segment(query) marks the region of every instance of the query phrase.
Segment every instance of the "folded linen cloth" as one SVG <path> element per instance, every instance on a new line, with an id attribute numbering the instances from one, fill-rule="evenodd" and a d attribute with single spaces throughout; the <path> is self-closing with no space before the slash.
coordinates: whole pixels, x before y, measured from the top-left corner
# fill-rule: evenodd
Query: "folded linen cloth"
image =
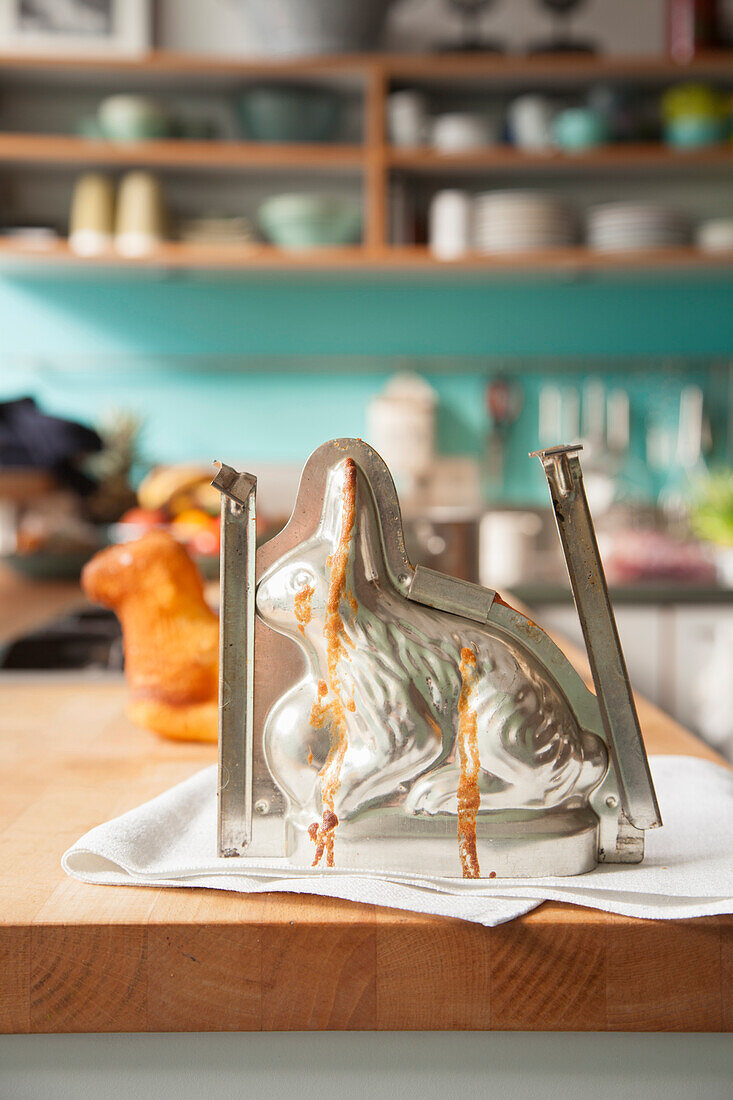
<path id="1" fill-rule="evenodd" d="M 223 859 L 216 856 L 216 766 L 209 767 L 149 802 L 88 832 L 62 856 L 62 866 L 69 875 L 91 884 L 207 887 L 250 893 L 273 891 L 316 894 L 467 920 L 491 927 L 512 920 L 550 899 L 648 919 L 676 919 L 733 912 L 733 771 L 704 760 L 683 756 L 652 757 L 651 766 L 665 827 L 647 832 L 645 861 L 638 865 L 605 864 L 582 876 L 526 879 L 467 880 L 418 877 L 375 869 L 356 874 L 330 870 L 293 869 L 284 859 Z"/>

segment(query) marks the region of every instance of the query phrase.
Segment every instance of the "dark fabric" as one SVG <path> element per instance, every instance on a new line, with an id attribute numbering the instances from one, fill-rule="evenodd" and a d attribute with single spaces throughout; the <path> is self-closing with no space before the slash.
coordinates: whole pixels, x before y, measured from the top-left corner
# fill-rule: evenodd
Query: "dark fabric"
<path id="1" fill-rule="evenodd" d="M 102 449 L 102 440 L 94 430 L 80 424 L 44 414 L 31 397 L 0 403 L 0 466 L 41 469 L 55 473 L 62 484 L 81 492 L 86 492 L 94 488 L 94 483 L 77 468 L 77 463 L 87 455 Z"/>

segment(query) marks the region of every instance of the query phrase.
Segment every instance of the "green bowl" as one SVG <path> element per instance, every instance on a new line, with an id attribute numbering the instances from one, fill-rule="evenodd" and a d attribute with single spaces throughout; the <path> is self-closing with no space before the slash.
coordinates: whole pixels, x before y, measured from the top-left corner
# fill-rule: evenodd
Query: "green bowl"
<path id="1" fill-rule="evenodd" d="M 256 85 L 240 93 L 236 100 L 238 116 L 244 136 L 253 140 L 290 143 L 294 142 L 315 143 L 332 141 L 336 135 L 340 118 L 341 100 L 337 93 L 328 88 L 294 85 Z"/>
<path id="2" fill-rule="evenodd" d="M 259 207 L 258 218 L 260 228 L 270 242 L 287 249 L 306 249 L 316 247 L 344 245 L 358 242 L 361 234 L 362 215 L 359 204 L 351 200 L 330 196 L 299 194 L 284 194 L 269 198 Z"/>

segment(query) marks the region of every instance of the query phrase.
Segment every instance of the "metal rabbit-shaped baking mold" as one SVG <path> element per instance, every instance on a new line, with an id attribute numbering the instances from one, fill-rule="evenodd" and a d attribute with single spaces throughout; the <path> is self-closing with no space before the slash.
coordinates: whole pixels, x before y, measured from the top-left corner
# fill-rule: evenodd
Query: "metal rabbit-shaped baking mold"
<path id="1" fill-rule="evenodd" d="M 238 494 L 231 478 L 244 477 L 224 468 L 215 482 L 223 491 L 225 549 L 223 555 L 222 605 L 221 854 L 281 857 L 298 866 L 467 878 L 583 873 L 602 859 L 640 859 L 643 836 L 625 817 L 597 701 L 545 633 L 489 591 L 410 565 L 405 552 L 397 497 L 387 468 L 373 450 L 359 440 L 336 440 L 319 448 L 305 466 L 293 515 L 286 528 L 256 553 L 256 622 L 241 557 L 232 562 L 231 551 L 253 517 L 254 478 Z M 242 698 L 248 614 L 255 664 L 247 698 Z M 237 644 L 234 629 L 243 629 L 242 644 Z"/>

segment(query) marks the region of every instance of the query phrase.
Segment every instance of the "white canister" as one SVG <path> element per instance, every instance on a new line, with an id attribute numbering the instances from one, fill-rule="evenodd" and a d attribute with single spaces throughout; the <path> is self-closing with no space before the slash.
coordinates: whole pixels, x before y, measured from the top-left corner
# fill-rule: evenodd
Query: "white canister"
<path id="1" fill-rule="evenodd" d="M 473 232 L 472 199 L 468 193 L 460 190 L 451 189 L 441 191 L 435 194 L 430 205 L 428 234 L 430 250 L 435 257 L 442 260 L 456 259 L 466 254 L 471 248 Z"/>
<path id="2" fill-rule="evenodd" d="M 409 493 L 429 471 L 435 459 L 435 430 L 437 395 L 430 385 L 417 374 L 406 372 L 395 375 L 388 383 L 384 390 L 370 401 L 367 410 L 367 426 L 368 440 L 386 462 L 400 491 Z"/>
<path id="3" fill-rule="evenodd" d="M 422 145 L 427 141 L 428 119 L 426 100 L 422 93 L 412 90 L 404 90 L 390 94 L 387 103 L 387 115 L 389 139 L 392 145 L 400 147 L 414 147 Z"/>
<path id="4" fill-rule="evenodd" d="M 489 511 L 482 518 L 479 531 L 479 577 L 482 585 L 494 589 L 511 586 L 525 581 L 533 575 L 535 541 L 542 528 L 542 521 L 536 513 L 511 511 Z"/>
<path id="5" fill-rule="evenodd" d="M 514 99 L 508 109 L 509 126 L 513 142 L 519 148 L 529 151 L 551 151 L 553 147 L 553 135 L 552 128 L 555 111 L 550 102 L 544 96 L 528 94 Z"/>

